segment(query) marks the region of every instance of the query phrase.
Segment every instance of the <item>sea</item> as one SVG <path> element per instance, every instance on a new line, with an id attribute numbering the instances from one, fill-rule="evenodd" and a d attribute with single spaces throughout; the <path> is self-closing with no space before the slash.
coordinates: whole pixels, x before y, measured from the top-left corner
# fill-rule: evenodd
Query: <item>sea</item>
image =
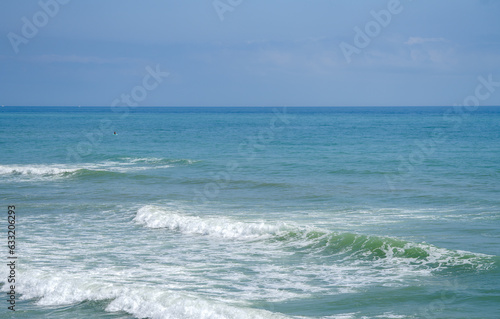
<path id="1" fill-rule="evenodd" d="M 372 318 L 500 318 L 500 107 L 117 107 L 4 107 L 0 108 L 0 237 L 1 247 L 0 280 L 0 318 L 150 318 L 191 319 L 304 318 L 344 319 Z"/>

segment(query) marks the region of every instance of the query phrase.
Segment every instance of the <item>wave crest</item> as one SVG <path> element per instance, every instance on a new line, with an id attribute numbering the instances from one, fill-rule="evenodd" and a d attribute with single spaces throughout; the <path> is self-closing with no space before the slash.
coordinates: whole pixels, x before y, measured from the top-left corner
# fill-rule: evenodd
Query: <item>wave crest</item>
<path id="1" fill-rule="evenodd" d="M 298 226 L 281 222 L 275 224 L 263 222 L 244 222 L 223 218 L 191 216 L 184 213 L 155 206 L 148 205 L 141 207 L 133 220 L 150 228 L 164 228 L 182 233 L 203 235 L 215 237 L 237 239 L 261 239 L 297 254 L 303 254 L 320 258 L 333 257 L 337 261 L 341 260 L 359 263 L 368 263 L 384 265 L 405 264 L 413 269 L 436 270 L 442 270 L 450 268 L 467 271 L 489 268 L 494 263 L 490 256 L 486 255 L 437 247 L 426 243 L 417 243 L 389 237 L 371 236 L 362 234 L 331 232 L 319 229 Z"/>
<path id="2" fill-rule="evenodd" d="M 155 206 L 147 205 L 139 209 L 134 220 L 139 223 L 151 228 L 166 228 L 172 230 L 191 234 L 208 235 L 218 237 L 239 239 L 261 237 L 265 236 L 269 237 L 289 228 L 286 224 L 282 223 L 275 225 L 266 224 L 265 222 L 247 223 L 235 221 L 225 218 L 215 218 L 211 217 L 205 218 L 183 214 L 175 211 L 171 211 Z"/>
<path id="3" fill-rule="evenodd" d="M 53 306 L 72 305 L 87 301 L 102 301 L 106 303 L 105 311 L 113 313 L 123 311 L 139 318 L 150 318 L 154 319 L 167 318 L 192 319 L 204 318 L 211 319 L 240 318 L 244 319 L 287 318 L 283 315 L 264 310 L 232 305 L 219 301 L 213 300 L 194 294 L 180 293 L 164 288 L 156 288 L 139 285 L 126 285 L 122 283 L 111 283 L 101 278 L 93 278 L 92 274 L 85 276 L 76 276 L 69 272 L 46 272 L 38 270 L 34 270 L 19 274 L 22 279 L 17 286 L 23 300 L 30 300 L 35 299 L 37 304 L 43 306 Z M 109 269 L 99 269 L 104 272 L 108 271 L 114 272 Z"/>
<path id="4" fill-rule="evenodd" d="M 364 235 L 360 234 L 329 232 L 318 230 L 299 230 L 275 236 L 274 240 L 293 247 L 298 251 L 323 256 L 335 256 L 341 259 L 376 264 L 384 263 L 395 264 L 405 264 L 417 269 L 444 270 L 450 268 L 463 271 L 487 269 L 495 263 L 489 255 L 468 252 L 437 247 L 431 244 L 411 242 L 395 238 Z"/>
<path id="5" fill-rule="evenodd" d="M 28 166 L 16 165 L 0 165 L 0 175 L 12 175 L 17 176 L 21 175 L 36 176 L 48 176 L 59 175 L 63 174 L 72 173 L 78 170 L 77 168 L 62 168 L 55 165 L 32 165 Z"/>
<path id="6" fill-rule="evenodd" d="M 196 161 L 185 159 L 144 158 L 136 158 L 126 157 L 115 160 L 93 163 L 71 164 L 31 164 L 23 165 L 19 164 L 7 165 L 0 165 L 0 176 L 6 176 L 14 181 L 49 180 L 71 177 L 77 177 L 100 176 L 107 173 L 124 173 L 155 169 L 169 168 L 178 165 L 189 165 L 197 162 Z"/>

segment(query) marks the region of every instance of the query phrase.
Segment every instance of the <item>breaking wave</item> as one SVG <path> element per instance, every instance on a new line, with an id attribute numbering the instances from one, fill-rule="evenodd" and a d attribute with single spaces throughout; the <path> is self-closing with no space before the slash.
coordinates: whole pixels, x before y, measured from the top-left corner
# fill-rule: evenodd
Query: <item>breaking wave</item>
<path id="1" fill-rule="evenodd" d="M 36 300 L 36 304 L 43 306 L 57 306 L 70 305 L 90 301 L 104 301 L 105 312 L 126 312 L 138 318 L 144 318 L 161 319 L 165 318 L 186 319 L 197 319 L 201 318 L 212 319 L 238 318 L 245 319 L 282 319 L 286 317 L 278 313 L 231 304 L 216 300 L 212 300 L 192 293 L 183 293 L 166 289 L 154 288 L 146 286 L 136 285 L 131 286 L 117 283 L 112 284 L 97 278 L 86 278 L 67 272 L 50 273 L 38 270 L 20 274 L 21 279 L 17 285 L 17 291 L 21 293 L 21 300 Z"/>
<path id="2" fill-rule="evenodd" d="M 259 239 L 266 240 L 271 244 L 276 244 L 297 254 L 302 254 L 323 256 L 332 256 L 339 260 L 347 260 L 359 262 L 363 262 L 399 264 L 403 262 L 414 269 L 444 270 L 451 267 L 466 270 L 477 270 L 490 268 L 494 262 L 491 257 L 487 255 L 437 247 L 427 243 L 417 243 L 389 237 L 374 236 L 352 233 L 332 232 L 320 229 L 284 223 L 285 222 L 271 223 L 262 221 L 254 222 L 247 222 L 237 221 L 227 218 L 192 216 L 179 211 L 174 211 L 155 206 L 148 205 L 139 208 L 134 219 L 138 223 L 150 228 L 163 228 L 177 232 L 238 240 Z"/>
<path id="3" fill-rule="evenodd" d="M 168 168 L 178 165 L 189 165 L 195 163 L 196 161 L 185 159 L 140 158 L 123 157 L 116 160 L 99 162 L 100 163 L 64 164 L 36 164 L 20 165 L 16 164 L 10 165 L 0 165 L 0 175 L 15 181 L 23 181 L 52 180 L 71 177 L 83 177 L 102 176 L 108 173 L 121 174 L 146 170 Z"/>
<path id="4" fill-rule="evenodd" d="M 253 238 L 274 235 L 290 227 L 283 223 L 274 225 L 268 224 L 264 222 L 247 223 L 234 221 L 226 218 L 207 217 L 203 218 L 196 216 L 187 215 L 180 212 L 173 211 L 169 211 L 159 207 L 148 205 L 139 209 L 134 220 L 139 223 L 151 228 L 164 228 L 185 233 L 214 236 L 224 238 L 231 238 L 235 239 L 242 238 Z"/>

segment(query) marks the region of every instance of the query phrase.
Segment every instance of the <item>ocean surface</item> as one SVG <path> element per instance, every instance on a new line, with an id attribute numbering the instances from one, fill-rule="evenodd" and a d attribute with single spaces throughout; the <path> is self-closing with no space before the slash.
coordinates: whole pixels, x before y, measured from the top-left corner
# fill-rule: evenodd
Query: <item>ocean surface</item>
<path id="1" fill-rule="evenodd" d="M 0 318 L 236 318 L 500 318 L 500 108 L 423 107 L 419 108 L 374 107 L 336 108 L 180 108 L 1 107 L 0 112 L 0 185 L 2 261 L 0 267 Z M 12 255 L 7 247 L 8 205 L 15 206 L 15 248 Z M 15 312 L 8 309 L 10 293 L 8 257 L 15 256 Z"/>

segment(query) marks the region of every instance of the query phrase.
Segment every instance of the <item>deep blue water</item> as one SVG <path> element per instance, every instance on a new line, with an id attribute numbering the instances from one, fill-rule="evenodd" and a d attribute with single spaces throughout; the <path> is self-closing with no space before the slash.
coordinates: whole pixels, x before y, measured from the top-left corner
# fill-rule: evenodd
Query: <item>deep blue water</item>
<path id="1" fill-rule="evenodd" d="M 34 107 L 4 107 L 0 109 L 0 199 L 3 209 L 3 242 L 7 242 L 7 205 L 16 205 L 16 313 L 9 312 L 7 300 L 0 307 L 1 318 L 455 318 L 498 318 L 500 293 L 500 107 L 483 107 L 471 110 L 450 107 L 268 108 L 184 108 Z M 6 262 L 0 270 L 1 291 L 8 293 Z"/>

